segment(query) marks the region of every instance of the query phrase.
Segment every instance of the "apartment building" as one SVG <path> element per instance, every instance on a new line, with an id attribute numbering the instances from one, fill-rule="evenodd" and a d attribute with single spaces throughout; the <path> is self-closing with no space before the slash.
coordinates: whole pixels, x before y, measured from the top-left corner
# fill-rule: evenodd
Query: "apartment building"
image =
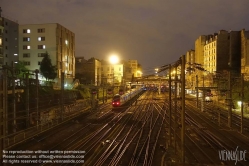
<path id="1" fill-rule="evenodd" d="M 195 50 L 189 50 L 188 52 L 187 50 L 186 56 L 186 60 L 187 66 L 188 66 L 195 63 Z"/>
<path id="2" fill-rule="evenodd" d="M 241 31 L 241 73 L 249 73 L 249 31 L 245 31 L 245 29 L 244 29 L 242 30 Z M 248 76 L 244 76 L 248 79 L 246 80 L 249 80 Z"/>
<path id="3" fill-rule="evenodd" d="M 137 60 L 128 60 L 128 65 L 131 69 L 131 71 L 134 76 L 134 77 L 138 77 L 138 71 L 137 73 L 138 69 L 138 64 Z"/>
<path id="4" fill-rule="evenodd" d="M 196 39 L 195 44 L 195 63 L 197 63 L 203 65 L 204 65 L 204 47 L 206 40 L 207 36 L 206 35 L 202 35 L 197 38 L 199 39 Z"/>
<path id="5" fill-rule="evenodd" d="M 101 63 L 98 59 L 92 58 L 88 59 L 90 60 L 85 60 L 84 57 L 77 57 L 75 63 L 75 78 L 79 80 L 81 84 L 88 84 L 97 86 L 101 85 Z"/>
<path id="6" fill-rule="evenodd" d="M 124 77 L 124 64 L 120 63 L 116 64 L 112 64 L 105 61 L 101 61 L 102 64 L 101 69 L 101 74 L 102 82 L 103 84 L 118 85 L 122 85 L 124 82 L 123 75 Z"/>
<path id="7" fill-rule="evenodd" d="M 240 32 L 238 31 L 233 31 L 229 32 L 224 30 L 220 30 L 218 34 L 215 34 L 211 36 L 209 36 L 204 47 L 204 67 L 208 72 L 213 73 L 225 70 L 230 70 L 236 71 L 240 70 L 240 36 Z"/>
<path id="8" fill-rule="evenodd" d="M 6 65 L 11 66 L 13 62 L 14 63 L 17 63 L 18 61 L 18 50 L 19 46 L 18 41 L 18 28 L 19 24 L 17 22 L 7 19 L 9 18 L 2 17 L 1 11 L 1 7 L 0 10 L 0 68 L 2 68 L 2 65 Z"/>
<path id="9" fill-rule="evenodd" d="M 190 50 L 186 52 L 186 67 L 187 69 L 192 68 L 193 68 L 193 64 L 195 63 L 195 50 Z M 194 89 L 195 75 L 191 74 L 195 72 L 192 70 L 188 70 L 186 77 L 186 82 L 187 86 L 186 84 L 187 89 L 195 90 Z"/>
<path id="10" fill-rule="evenodd" d="M 50 23 L 46 24 L 31 24 L 19 25 L 19 61 L 23 61 L 29 70 L 35 70 L 40 68 L 40 64 L 46 52 L 50 55 L 51 60 L 52 64 L 57 66 L 57 78 L 56 82 L 60 84 L 61 72 L 65 72 L 65 84 L 72 83 L 73 79 L 75 75 L 75 34 L 68 29 L 57 23 Z"/>

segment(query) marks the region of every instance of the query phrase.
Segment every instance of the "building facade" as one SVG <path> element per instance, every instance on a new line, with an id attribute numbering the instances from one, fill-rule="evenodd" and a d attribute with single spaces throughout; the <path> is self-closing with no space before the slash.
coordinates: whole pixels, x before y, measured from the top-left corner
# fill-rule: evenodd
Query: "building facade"
<path id="1" fill-rule="evenodd" d="M 52 65 L 56 65 L 57 69 L 57 78 L 56 82 L 60 84 L 61 73 L 64 72 L 65 74 L 65 84 L 71 84 L 75 75 L 75 34 L 66 28 L 59 24 L 55 23 L 50 24 L 31 24 L 19 25 L 19 61 L 23 61 L 26 66 L 29 70 L 35 70 L 40 68 L 40 64 L 44 56 L 44 54 L 48 53 L 51 59 Z"/>
<path id="2" fill-rule="evenodd" d="M 249 31 L 245 31 L 244 29 L 242 30 L 241 31 L 241 73 L 249 73 Z M 249 78 L 247 78 L 248 79 L 249 81 Z"/>
<path id="3" fill-rule="evenodd" d="M 192 70 L 193 66 L 195 62 L 195 50 L 190 50 L 186 52 L 186 67 L 188 70 L 188 71 L 186 75 L 186 87 L 187 89 L 191 89 L 192 91 L 194 90 L 195 80 L 195 74 L 192 73 L 196 72 Z"/>
<path id="4" fill-rule="evenodd" d="M 137 60 L 128 60 L 128 65 L 131 69 L 131 71 L 135 78 L 136 76 L 137 78 L 138 72 L 137 73 L 138 70 L 138 64 Z"/>
<path id="5" fill-rule="evenodd" d="M 119 86 L 123 84 L 124 82 L 124 65 L 122 63 L 116 64 L 111 64 L 105 61 L 102 61 L 101 72 L 102 83 L 104 84 L 108 84 L 114 86 Z"/>
<path id="6" fill-rule="evenodd" d="M 206 40 L 207 36 L 203 35 L 202 35 L 197 38 L 199 39 L 196 39 L 195 44 L 195 63 L 197 63 L 203 65 L 204 65 L 204 47 Z"/>
<path id="7" fill-rule="evenodd" d="M 204 47 L 204 68 L 210 73 L 220 72 L 224 70 L 231 70 L 239 72 L 240 70 L 240 53 L 241 49 L 240 45 L 240 32 L 238 31 L 231 31 L 229 32 L 224 30 L 220 30 L 218 34 L 214 34 L 213 36 L 209 36 Z"/>
<path id="8" fill-rule="evenodd" d="M 79 80 L 81 84 L 88 84 L 97 86 L 101 85 L 101 63 L 98 59 L 92 58 L 88 59 L 90 60 L 85 60 L 84 57 L 78 57 L 76 58 L 75 69 L 75 78 Z"/>
<path id="9" fill-rule="evenodd" d="M 18 41 L 18 28 L 19 24 L 16 22 L 10 20 L 1 16 L 1 8 L 0 10 L 0 68 L 2 68 L 2 65 L 6 65 L 11 66 L 13 62 L 13 64 L 18 62 L 18 50 L 19 46 Z"/>

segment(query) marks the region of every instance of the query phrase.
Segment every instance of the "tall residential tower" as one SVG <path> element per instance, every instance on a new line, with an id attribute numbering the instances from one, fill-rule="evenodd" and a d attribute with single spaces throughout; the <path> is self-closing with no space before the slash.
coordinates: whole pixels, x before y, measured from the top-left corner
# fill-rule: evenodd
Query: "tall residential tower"
<path id="1" fill-rule="evenodd" d="M 61 25 L 57 23 L 50 23 L 48 24 L 27 24 L 19 26 L 19 45 L 20 43 L 19 52 L 19 60 L 24 62 L 26 66 L 29 70 L 34 70 L 40 68 L 40 64 L 45 53 L 47 52 L 50 56 L 52 63 L 52 65 L 56 65 L 57 69 L 57 81 L 55 82 L 60 82 L 61 72 L 65 72 L 65 83 L 72 83 L 73 79 L 75 75 L 75 34 L 66 28 Z"/>

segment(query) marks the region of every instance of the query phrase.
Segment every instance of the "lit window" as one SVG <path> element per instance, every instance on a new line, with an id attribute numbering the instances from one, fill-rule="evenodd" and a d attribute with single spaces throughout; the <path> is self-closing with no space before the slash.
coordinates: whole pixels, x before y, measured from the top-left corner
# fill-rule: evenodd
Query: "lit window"
<path id="1" fill-rule="evenodd" d="M 14 56 L 15 56 L 19 55 L 15 53 Z"/>
<path id="2" fill-rule="evenodd" d="M 23 33 L 31 33 L 31 30 L 29 29 L 23 29 Z"/>
<path id="3" fill-rule="evenodd" d="M 45 45 L 38 45 L 38 49 L 45 49 L 46 48 Z"/>
<path id="4" fill-rule="evenodd" d="M 23 41 L 30 41 L 30 37 L 23 37 Z"/>
<path id="5" fill-rule="evenodd" d="M 65 42 L 66 46 L 68 43 L 68 41 L 66 39 Z"/>
<path id="6" fill-rule="evenodd" d="M 38 41 L 45 41 L 45 37 L 38 37 Z"/>
<path id="7" fill-rule="evenodd" d="M 2 39 L 0 37 L 0 45 L 2 45 Z"/>
<path id="8" fill-rule="evenodd" d="M 25 45 L 23 45 L 23 49 L 26 50 L 26 49 L 30 49 L 32 47 Z"/>

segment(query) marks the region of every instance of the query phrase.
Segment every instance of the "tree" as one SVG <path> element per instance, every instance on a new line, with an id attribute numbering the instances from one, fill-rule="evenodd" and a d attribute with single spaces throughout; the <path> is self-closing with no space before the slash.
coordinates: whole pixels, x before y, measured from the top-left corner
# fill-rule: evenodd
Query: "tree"
<path id="1" fill-rule="evenodd" d="M 23 78 L 25 72 L 26 73 L 28 70 L 25 65 L 23 61 L 19 61 L 19 62 L 15 64 L 15 71 L 18 71 L 16 72 L 17 76 L 16 74 L 17 78 Z"/>
<path id="2" fill-rule="evenodd" d="M 56 66 L 54 66 L 52 65 L 50 57 L 48 53 L 46 51 L 46 53 L 43 58 L 40 65 L 40 71 L 42 75 L 47 79 L 45 80 L 50 80 L 48 79 L 52 80 L 55 79 L 57 74 L 57 70 Z"/>

